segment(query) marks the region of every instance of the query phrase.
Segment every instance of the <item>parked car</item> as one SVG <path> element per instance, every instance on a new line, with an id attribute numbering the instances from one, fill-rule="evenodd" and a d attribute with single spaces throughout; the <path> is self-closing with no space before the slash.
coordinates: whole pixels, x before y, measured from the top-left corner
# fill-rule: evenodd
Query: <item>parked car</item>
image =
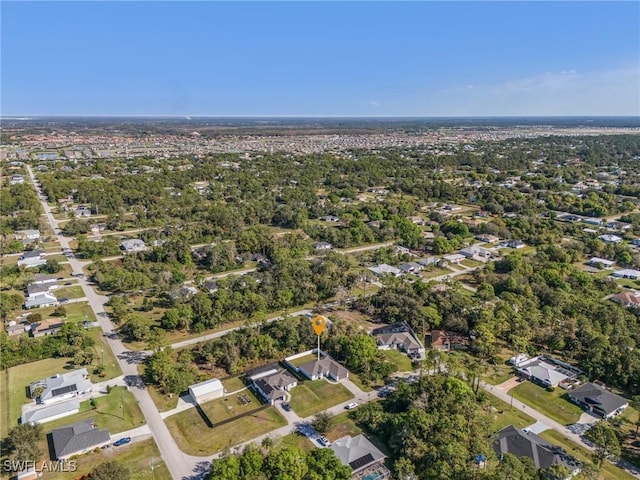
<path id="1" fill-rule="evenodd" d="M 351 402 L 344 407 L 348 410 L 350 410 L 356 408 L 358 405 L 359 404 L 355 402 Z"/>
<path id="2" fill-rule="evenodd" d="M 320 436 L 318 439 L 318 442 L 323 446 L 327 447 L 331 445 L 330 441 L 324 436 Z"/>
<path id="3" fill-rule="evenodd" d="M 69 299 L 67 298 L 60 298 L 59 301 L 59 303 L 64 304 L 64 303 L 68 303 L 69 301 Z"/>
<path id="4" fill-rule="evenodd" d="M 291 409 L 290 405 L 286 402 L 282 402 L 281 407 L 286 411 L 290 411 Z"/>
<path id="5" fill-rule="evenodd" d="M 121 446 L 131 442 L 131 437 L 124 437 L 114 442 L 113 446 Z"/>

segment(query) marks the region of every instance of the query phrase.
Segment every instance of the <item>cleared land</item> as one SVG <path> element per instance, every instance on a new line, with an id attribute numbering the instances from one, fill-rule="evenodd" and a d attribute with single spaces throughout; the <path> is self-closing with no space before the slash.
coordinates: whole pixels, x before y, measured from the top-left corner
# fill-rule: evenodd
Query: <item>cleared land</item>
<path id="1" fill-rule="evenodd" d="M 561 397 L 565 394 L 565 391 L 559 388 L 555 388 L 553 392 L 549 392 L 543 387 L 536 385 L 529 381 L 526 381 L 510 390 L 515 398 L 532 407 L 551 418 L 564 425 L 576 423 L 583 411 L 576 405 Z"/>
<path id="2" fill-rule="evenodd" d="M 235 395 L 224 397 L 211 401 L 201 405 L 202 410 L 204 411 L 214 426 L 218 423 L 244 414 L 255 410 L 260 407 L 260 402 L 250 390 L 247 390 Z M 242 402 L 241 399 L 249 400 L 249 402 Z"/>
<path id="3" fill-rule="evenodd" d="M 324 410 L 338 404 L 353 398 L 353 396 L 350 391 L 340 384 L 335 384 L 329 383 L 324 380 L 310 381 L 304 382 L 296 387 L 291 391 L 291 396 L 290 405 L 297 415 L 304 418 Z"/>
<path id="4" fill-rule="evenodd" d="M 396 349 L 391 350 L 381 350 L 382 353 L 390 362 L 395 364 L 398 368 L 398 372 L 408 372 L 414 370 L 411 360 L 405 353 L 401 352 Z"/>
<path id="5" fill-rule="evenodd" d="M 276 411 L 275 407 L 269 406 L 267 408 L 239 418 L 223 425 L 211 428 L 207 426 L 195 408 L 190 409 L 167 418 L 165 421 L 173 437 L 182 451 L 191 455 L 211 455 L 224 449 L 262 435 L 287 424 L 285 418 Z"/>

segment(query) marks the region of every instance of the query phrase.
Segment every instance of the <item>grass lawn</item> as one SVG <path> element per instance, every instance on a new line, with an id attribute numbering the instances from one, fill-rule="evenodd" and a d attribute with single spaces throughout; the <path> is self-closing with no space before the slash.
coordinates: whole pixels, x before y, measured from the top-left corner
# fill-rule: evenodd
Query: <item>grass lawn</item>
<path id="1" fill-rule="evenodd" d="M 465 259 L 460 262 L 460 264 L 471 268 L 479 266 L 484 264 L 483 263 L 478 261 L 469 259 Z"/>
<path id="2" fill-rule="evenodd" d="M 133 394 L 124 387 L 114 387 L 109 394 L 95 398 L 96 407 L 95 411 L 91 406 L 90 400 L 81 402 L 79 413 L 44 424 L 44 428 L 47 433 L 62 426 L 91 418 L 94 418 L 98 427 L 108 429 L 111 434 L 117 433 L 132 429 L 142 425 L 145 423 L 144 417 Z M 122 400 L 124 400 L 124 420 L 122 409 Z"/>
<path id="3" fill-rule="evenodd" d="M 216 399 L 201 405 L 202 409 L 214 425 L 225 420 L 236 417 L 245 413 L 250 412 L 260 407 L 260 402 L 250 390 L 246 390 L 240 394 L 233 396 L 229 396 Z M 238 396 L 245 396 L 251 401 L 247 404 L 243 406 L 239 399 Z"/>
<path id="4" fill-rule="evenodd" d="M 592 457 L 590 452 L 555 430 L 548 430 L 541 433 L 540 436 L 551 443 L 562 447 L 570 454 L 580 461 L 585 462 L 592 462 Z M 612 463 L 605 461 L 600 476 L 601 479 L 614 480 L 632 480 L 635 478 Z"/>
<path id="5" fill-rule="evenodd" d="M 291 391 L 291 399 L 290 404 L 295 413 L 304 418 L 343 402 L 353 398 L 353 395 L 343 386 L 339 384 L 333 384 L 323 380 L 318 380 L 304 382 L 296 387 Z"/>
<path id="6" fill-rule="evenodd" d="M 293 366 L 298 367 L 306 363 L 317 360 L 317 358 L 318 358 L 316 354 L 309 354 L 289 361 Z"/>
<path id="7" fill-rule="evenodd" d="M 147 480 L 152 478 L 151 465 L 154 465 L 153 476 L 154 480 L 171 480 L 170 474 L 161 458 L 160 453 L 153 439 L 142 441 L 115 448 L 114 447 L 95 453 L 91 453 L 77 457 L 77 471 L 70 473 L 57 473 L 45 474 L 42 478 L 46 480 L 68 480 L 75 479 L 91 471 L 100 464 L 110 460 L 115 460 L 121 465 L 126 466 L 131 472 L 131 480 Z"/>
<path id="8" fill-rule="evenodd" d="M 79 303 L 71 303 L 63 305 L 66 311 L 66 321 L 77 322 L 82 322 L 86 320 L 90 322 L 97 321 L 90 306 L 87 302 L 81 302 Z M 46 307 L 48 308 L 38 309 L 33 311 L 41 314 L 42 318 L 46 318 L 58 307 Z"/>
<path id="9" fill-rule="evenodd" d="M 492 425 L 495 432 L 496 432 L 507 426 L 512 424 L 519 428 L 522 428 L 531 425 L 537 421 L 525 413 L 517 409 L 511 409 L 509 404 L 486 392 L 485 392 L 488 400 L 489 410 L 493 420 Z"/>
<path id="10" fill-rule="evenodd" d="M 243 381 L 240 377 L 231 377 L 223 380 L 222 381 L 223 386 L 228 394 L 235 391 L 240 390 L 246 387 Z"/>
<path id="11" fill-rule="evenodd" d="M 267 433 L 287 424 L 286 420 L 273 406 L 269 407 L 256 413 L 239 418 L 226 424 L 211 428 L 207 427 L 205 423 L 195 408 L 190 409 L 169 417 L 165 421 L 179 448 L 187 454 L 200 456 L 213 454 Z"/>
<path id="12" fill-rule="evenodd" d="M 422 276 L 428 279 L 443 275 L 445 275 L 451 273 L 451 270 L 444 268 L 434 268 L 433 270 L 423 271 L 421 273 Z"/>
<path id="13" fill-rule="evenodd" d="M 275 444 L 279 447 L 297 447 L 306 452 L 310 451 L 317 447 L 305 436 L 301 434 L 296 432 L 287 435 L 280 438 Z"/>
<path id="14" fill-rule="evenodd" d="M 96 358 L 92 365 L 97 366 L 103 363 L 105 367 L 105 373 L 104 377 L 96 378 L 94 376 L 94 381 L 102 381 L 120 376 L 122 372 L 118 363 L 102 331 L 99 327 L 95 327 L 88 330 L 88 334 L 95 342 L 94 349 L 96 353 Z M 92 374 L 92 368 L 87 366 L 88 371 Z"/>
<path id="15" fill-rule="evenodd" d="M 380 386 L 384 385 L 384 381 L 382 380 L 379 382 L 372 385 L 365 385 L 357 374 L 350 372 L 349 375 L 349 380 L 350 380 L 363 391 L 365 392 L 369 392 L 373 391 L 373 386 Z"/>
<path id="16" fill-rule="evenodd" d="M 27 398 L 26 387 L 32 382 L 52 375 L 58 372 L 63 372 L 71 370 L 66 367 L 69 358 L 56 358 L 54 359 L 47 359 L 10 368 L 5 372 L 1 372 L 4 380 L 0 385 L 1 389 L 0 396 L 2 407 L 2 417 L 0 437 L 4 438 L 7 434 L 9 429 L 18 424 L 18 420 L 21 416 L 21 406 L 31 401 Z"/>
<path id="17" fill-rule="evenodd" d="M 508 365 L 500 364 L 498 365 L 491 365 L 487 366 L 486 371 L 482 375 L 482 379 L 488 383 L 494 385 L 498 385 L 508 380 L 514 376 L 513 367 Z"/>
<path id="18" fill-rule="evenodd" d="M 408 372 L 414 370 L 411 360 L 405 353 L 401 352 L 396 349 L 391 350 L 381 350 L 380 352 L 392 363 L 396 364 L 399 372 Z"/>
<path id="19" fill-rule="evenodd" d="M 577 422 L 582 412 L 578 406 L 561 397 L 566 393 L 562 388 L 555 388 L 553 392 L 549 392 L 543 387 L 536 385 L 529 381 L 525 381 L 511 390 L 515 398 L 536 409 L 542 413 L 564 425 L 568 425 Z"/>
<path id="20" fill-rule="evenodd" d="M 362 433 L 362 429 L 348 416 L 349 412 L 345 412 L 333 417 L 331 427 L 326 436 L 332 442 L 347 435 L 356 436 Z"/>
<path id="21" fill-rule="evenodd" d="M 73 299 L 81 298 L 85 296 L 81 286 L 75 286 L 66 287 L 58 289 L 53 292 L 58 299 L 64 298 Z"/>

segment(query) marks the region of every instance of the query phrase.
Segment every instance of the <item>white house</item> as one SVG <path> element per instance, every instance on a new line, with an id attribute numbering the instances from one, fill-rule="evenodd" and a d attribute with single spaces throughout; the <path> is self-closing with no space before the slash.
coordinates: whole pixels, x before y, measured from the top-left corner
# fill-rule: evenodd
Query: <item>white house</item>
<path id="1" fill-rule="evenodd" d="M 18 267 L 23 266 L 26 268 L 31 268 L 41 266 L 46 264 L 45 252 L 42 250 L 35 250 L 31 251 L 27 251 L 22 254 L 17 263 Z"/>
<path id="2" fill-rule="evenodd" d="M 91 392 L 93 385 L 90 379 L 86 368 L 84 368 L 62 374 L 58 374 L 29 384 L 29 391 L 31 398 L 37 398 L 39 404 L 49 404 L 69 399 L 86 393 Z"/>
<path id="3" fill-rule="evenodd" d="M 211 400 L 222 397 L 225 392 L 225 390 L 220 380 L 216 378 L 212 378 L 212 379 L 192 385 L 188 389 L 189 393 L 193 400 L 199 404 Z"/>
<path id="4" fill-rule="evenodd" d="M 36 293 L 38 294 L 31 295 L 26 299 L 24 305 L 25 309 L 40 308 L 52 306 L 57 306 L 59 302 L 57 298 L 52 294 L 48 292 Z"/>
<path id="5" fill-rule="evenodd" d="M 613 271 L 612 276 L 618 278 L 622 278 L 636 280 L 640 279 L 640 271 L 633 269 L 620 269 L 620 270 Z"/>
<path id="6" fill-rule="evenodd" d="M 603 234 L 605 235 L 600 235 L 598 238 L 604 242 L 607 243 L 611 243 L 615 244 L 620 243 L 624 240 L 619 236 L 611 234 Z"/>
<path id="7" fill-rule="evenodd" d="M 601 266 L 606 269 L 612 268 L 615 264 L 617 262 L 598 257 L 591 257 L 588 263 L 590 266 L 599 267 Z"/>
<path id="8" fill-rule="evenodd" d="M 21 419 L 21 424 L 30 423 L 44 423 L 59 419 L 79 412 L 80 406 L 80 400 L 76 399 L 44 406 L 43 407 L 29 410 L 23 413 Z"/>
<path id="9" fill-rule="evenodd" d="M 388 274 L 397 277 L 401 275 L 402 271 L 395 267 L 391 266 L 387 264 L 380 264 L 373 267 L 369 267 L 368 270 L 369 270 L 378 276 L 382 276 Z"/>
<path id="10" fill-rule="evenodd" d="M 144 241 L 140 239 L 126 239 L 121 241 L 120 248 L 126 253 L 131 253 L 143 251 L 146 249 L 146 245 Z"/>

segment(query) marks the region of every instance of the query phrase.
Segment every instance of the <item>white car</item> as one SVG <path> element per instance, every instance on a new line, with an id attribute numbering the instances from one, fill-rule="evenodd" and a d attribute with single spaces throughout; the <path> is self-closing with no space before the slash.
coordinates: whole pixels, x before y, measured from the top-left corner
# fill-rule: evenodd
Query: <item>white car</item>
<path id="1" fill-rule="evenodd" d="M 359 403 L 353 402 L 348 404 L 344 407 L 348 410 L 350 410 L 355 408 L 359 405 L 357 404 Z"/>

